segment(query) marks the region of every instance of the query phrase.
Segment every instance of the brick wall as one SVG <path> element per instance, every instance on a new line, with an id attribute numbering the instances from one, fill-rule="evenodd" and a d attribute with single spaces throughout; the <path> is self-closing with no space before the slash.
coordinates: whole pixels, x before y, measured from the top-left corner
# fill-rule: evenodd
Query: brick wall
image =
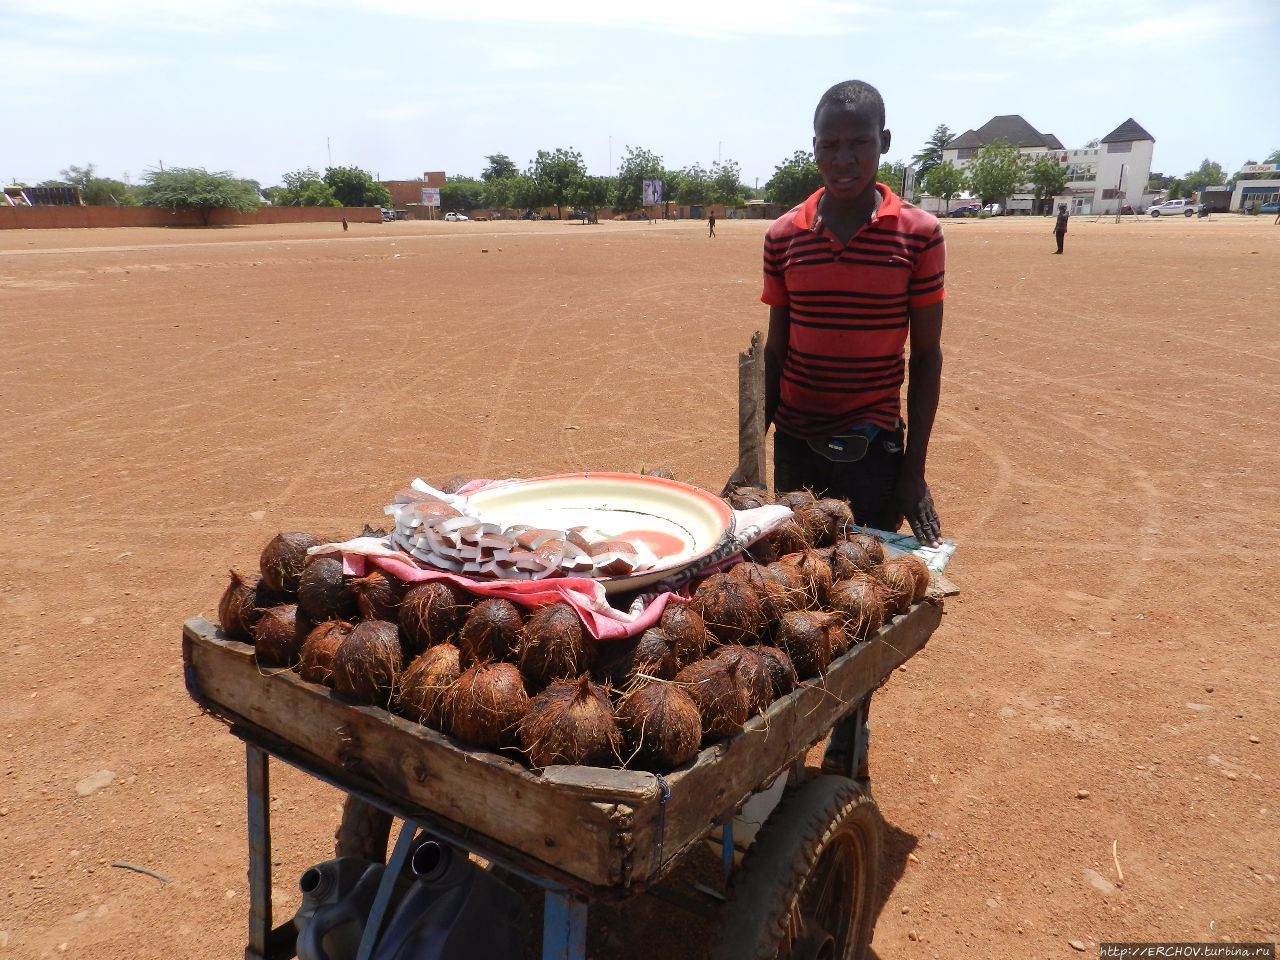
<path id="1" fill-rule="evenodd" d="M 179 227 L 200 226 L 204 223 L 201 214 L 191 211 L 174 211 L 151 207 L 7 207 L 0 207 L 0 229 L 102 228 L 115 227 Z M 209 224 L 218 226 L 292 223 L 337 222 L 344 218 L 351 222 L 381 222 L 380 211 L 376 208 L 269 207 L 263 207 L 253 213 L 242 214 L 227 210 L 215 210 Z"/>

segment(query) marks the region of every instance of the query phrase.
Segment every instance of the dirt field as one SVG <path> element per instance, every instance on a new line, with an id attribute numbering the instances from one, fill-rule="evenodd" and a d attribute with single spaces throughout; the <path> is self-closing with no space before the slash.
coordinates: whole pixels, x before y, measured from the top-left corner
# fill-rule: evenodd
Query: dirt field
<path id="1" fill-rule="evenodd" d="M 0 957 L 239 958 L 247 916 L 242 749 L 218 724 L 200 716 L 183 689 L 179 643 L 184 618 L 214 612 L 230 566 L 248 567 L 278 529 L 353 534 L 406 480 L 666 466 L 679 478 L 718 490 L 736 459 L 736 355 L 767 316 L 758 300 L 761 223 L 721 221 L 714 241 L 702 225 L 444 223 L 180 230 L 0 232 L 0 518 L 3 780 L 0 784 Z M 929 469 L 945 532 L 961 545 L 949 573 L 962 588 L 934 639 L 876 698 L 872 765 L 877 800 L 890 829 L 887 898 L 874 939 L 877 958 L 1023 958 L 1093 956 L 1103 940 L 1275 940 L 1280 933 L 1280 441 L 1280 231 L 1268 218 L 1107 222 L 1074 218 L 1064 257 L 1053 256 L 1050 220 L 950 221 L 944 393 Z M 278 911 L 293 911 L 297 875 L 330 854 L 340 795 L 276 765 L 273 782 Z M 614 929 L 615 956 L 650 956 L 649 933 Z M 112 865 L 123 861 L 155 870 L 171 883 Z M 668 937 L 684 916 L 666 905 Z"/>

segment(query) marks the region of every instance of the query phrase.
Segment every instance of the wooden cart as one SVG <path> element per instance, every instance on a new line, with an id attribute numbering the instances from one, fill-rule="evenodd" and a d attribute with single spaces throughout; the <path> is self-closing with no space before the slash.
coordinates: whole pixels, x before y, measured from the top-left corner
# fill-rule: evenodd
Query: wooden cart
<path id="1" fill-rule="evenodd" d="M 742 733 L 702 750 L 695 760 L 666 776 L 636 771 L 568 766 L 552 766 L 538 773 L 495 753 L 467 748 L 449 737 L 378 708 L 354 705 L 293 673 L 258 669 L 252 646 L 228 639 L 214 625 L 198 617 L 184 624 L 185 682 L 192 698 L 246 743 L 250 892 L 248 960 L 280 960 L 295 956 L 293 921 L 272 925 L 268 757 L 283 761 L 404 822 L 385 875 L 398 875 L 420 828 L 533 882 L 545 891 L 542 956 L 547 960 L 583 960 L 589 900 L 638 894 L 668 873 L 684 854 L 720 827 L 727 871 L 733 866 L 732 817 L 757 789 L 783 774 L 791 777 L 787 796 L 774 811 L 733 879 L 717 955 L 738 960 L 753 957 L 862 957 L 871 935 L 882 826 L 870 796 L 866 763 L 868 710 L 872 693 L 925 644 L 942 618 L 941 600 L 927 598 L 843 655 L 820 680 L 808 682 L 747 723 Z M 847 716 L 857 721 L 847 776 L 805 777 L 802 766 L 807 750 Z M 368 958 L 391 893 L 390 882 L 375 901 L 360 959 Z"/>

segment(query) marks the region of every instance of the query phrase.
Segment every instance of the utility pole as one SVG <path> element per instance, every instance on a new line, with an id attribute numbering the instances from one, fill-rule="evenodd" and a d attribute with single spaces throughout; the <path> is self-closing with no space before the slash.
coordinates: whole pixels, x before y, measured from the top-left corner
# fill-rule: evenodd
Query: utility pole
<path id="1" fill-rule="evenodd" d="M 329 137 L 326 137 L 326 142 L 328 158 L 328 166 L 332 168 L 332 161 L 331 142 Z"/>
<path id="2" fill-rule="evenodd" d="M 717 160 L 717 164 L 721 163 L 722 151 L 722 141 L 718 141 Z"/>
<path id="3" fill-rule="evenodd" d="M 612 152 L 612 138 L 610 134 L 608 138 L 609 174 L 611 178 L 613 175 Z"/>

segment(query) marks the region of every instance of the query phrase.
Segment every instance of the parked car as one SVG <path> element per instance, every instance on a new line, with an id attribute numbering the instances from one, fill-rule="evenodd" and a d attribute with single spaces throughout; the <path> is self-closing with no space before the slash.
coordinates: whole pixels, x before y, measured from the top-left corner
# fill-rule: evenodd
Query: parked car
<path id="1" fill-rule="evenodd" d="M 1120 212 L 1121 215 L 1132 215 L 1135 213 L 1134 209 L 1131 205 L 1126 203 L 1121 205 Z"/>
<path id="2" fill-rule="evenodd" d="M 976 204 L 967 204 L 950 211 L 948 217 L 972 217 L 977 215 L 982 210 L 981 206 Z"/>
<path id="3" fill-rule="evenodd" d="M 1005 213 L 1004 205 L 997 203 L 990 203 L 981 208 L 981 213 L 991 216 L 999 216 Z"/>
<path id="4" fill-rule="evenodd" d="M 447 221 L 468 221 L 469 217 L 464 214 L 457 212 L 451 212 L 446 213 L 444 219 Z"/>
<path id="5" fill-rule="evenodd" d="M 1258 209 L 1259 213 L 1266 214 L 1280 213 L 1280 201 L 1276 200 L 1273 200 L 1262 204 Z"/>
<path id="6" fill-rule="evenodd" d="M 396 220 L 397 216 L 394 210 L 386 208 L 380 208 L 381 221 L 386 222 Z"/>
<path id="7" fill-rule="evenodd" d="M 1190 217 L 1199 212 L 1201 205 L 1186 199 L 1176 199 L 1167 201 L 1150 209 L 1149 213 L 1151 217 L 1174 216 L 1181 214 L 1186 217 Z"/>

